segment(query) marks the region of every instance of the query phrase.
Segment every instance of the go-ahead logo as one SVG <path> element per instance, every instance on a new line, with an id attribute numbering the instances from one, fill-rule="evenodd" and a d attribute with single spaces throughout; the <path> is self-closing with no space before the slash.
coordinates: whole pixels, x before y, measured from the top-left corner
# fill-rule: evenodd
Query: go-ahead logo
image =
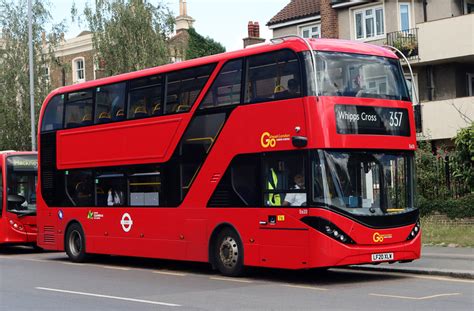
<path id="1" fill-rule="evenodd" d="M 388 239 L 392 238 L 392 234 L 381 234 L 377 232 L 376 231 L 373 235 L 373 241 L 377 243 L 380 243 L 384 241 L 384 239 Z"/>
<path id="2" fill-rule="evenodd" d="M 131 230 L 133 223 L 133 222 L 130 215 L 128 213 L 124 213 L 121 219 L 120 223 L 124 232 L 128 232 Z"/>
<path id="3" fill-rule="evenodd" d="M 261 141 L 261 146 L 264 148 L 273 148 L 276 146 L 277 142 L 285 141 L 289 141 L 290 139 L 290 135 L 288 134 L 283 134 L 273 135 L 268 132 L 264 132 L 261 136 L 260 143 Z"/>

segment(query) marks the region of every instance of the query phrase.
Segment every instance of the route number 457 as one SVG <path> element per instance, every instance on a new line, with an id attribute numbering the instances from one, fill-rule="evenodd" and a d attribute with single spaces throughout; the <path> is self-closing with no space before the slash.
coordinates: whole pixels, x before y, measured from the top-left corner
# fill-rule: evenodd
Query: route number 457
<path id="1" fill-rule="evenodd" d="M 396 126 L 394 127 L 399 127 L 401 126 L 403 113 L 401 112 L 390 112 L 390 117 L 389 124 L 391 127 Z"/>

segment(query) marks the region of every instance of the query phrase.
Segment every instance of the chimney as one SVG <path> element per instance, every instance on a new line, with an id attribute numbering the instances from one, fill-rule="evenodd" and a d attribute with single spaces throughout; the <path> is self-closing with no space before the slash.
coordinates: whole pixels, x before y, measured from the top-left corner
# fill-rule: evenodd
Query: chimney
<path id="1" fill-rule="evenodd" d="M 259 23 L 250 21 L 248 23 L 248 37 L 243 39 L 244 47 L 244 48 L 251 45 L 265 42 L 265 38 L 260 38 Z"/>
<path id="2" fill-rule="evenodd" d="M 337 12 L 332 6 L 332 0 L 321 0 L 320 3 L 321 27 L 321 38 L 339 38 L 338 25 L 338 17 Z"/>
<path id="3" fill-rule="evenodd" d="M 254 22 L 253 24 L 253 28 L 254 32 L 253 31 L 254 37 L 259 38 L 260 36 L 260 29 L 259 24 L 258 22 Z"/>
<path id="4" fill-rule="evenodd" d="M 251 21 L 249 21 L 248 24 L 248 38 L 252 38 L 255 37 L 254 32 L 253 22 Z"/>

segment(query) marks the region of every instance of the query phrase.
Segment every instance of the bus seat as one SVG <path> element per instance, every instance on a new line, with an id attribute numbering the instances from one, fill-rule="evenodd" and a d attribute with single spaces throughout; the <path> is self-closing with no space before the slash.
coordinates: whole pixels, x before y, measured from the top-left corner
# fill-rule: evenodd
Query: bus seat
<path id="1" fill-rule="evenodd" d="M 100 114 L 98 118 L 98 122 L 101 123 L 106 123 L 111 121 L 111 117 L 109 113 L 107 112 L 104 112 L 100 113 Z"/>
<path id="2" fill-rule="evenodd" d="M 161 103 L 157 103 L 153 108 L 152 113 L 152 115 L 157 116 L 155 115 L 160 115 L 161 113 Z"/>
<path id="3" fill-rule="evenodd" d="M 178 105 L 175 111 L 176 112 L 184 112 L 189 110 L 190 108 L 190 106 L 185 104 L 181 104 L 183 105 Z"/>
<path id="4" fill-rule="evenodd" d="M 125 118 L 125 114 L 123 109 L 119 109 L 116 113 L 114 119 L 114 120 L 121 121 L 119 120 L 124 120 Z"/>
<path id="5" fill-rule="evenodd" d="M 134 118 L 138 118 L 147 117 L 148 115 L 146 108 L 143 106 L 139 106 L 135 108 L 134 113 Z"/>
<path id="6" fill-rule="evenodd" d="M 81 121 L 81 125 L 88 125 L 92 124 L 92 118 L 90 114 L 85 114 L 82 119 Z"/>

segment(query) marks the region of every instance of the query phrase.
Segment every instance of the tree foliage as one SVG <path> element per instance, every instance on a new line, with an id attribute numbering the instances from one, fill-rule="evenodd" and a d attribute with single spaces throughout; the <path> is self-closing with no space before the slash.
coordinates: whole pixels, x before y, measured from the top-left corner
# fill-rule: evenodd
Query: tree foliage
<path id="1" fill-rule="evenodd" d="M 8 149 L 23 150 L 31 150 L 29 75 L 28 18 L 28 10 L 27 0 L 0 0 L 0 27 L 1 31 L 0 48 L 0 150 Z M 64 28 L 62 24 L 54 25 L 48 31 L 45 26 L 51 23 L 51 16 L 43 0 L 34 0 L 32 6 L 32 21 L 34 57 L 34 66 L 35 78 L 34 83 L 35 119 L 38 120 L 38 113 L 43 100 L 50 90 L 49 80 L 42 75 L 45 65 L 51 61 L 52 51 Z M 46 34 L 45 46 L 43 46 L 42 33 Z"/>
<path id="2" fill-rule="evenodd" d="M 474 191 L 474 122 L 472 122 L 470 126 L 466 128 L 459 130 L 455 139 L 455 147 L 454 158 L 456 159 L 457 165 L 454 171 L 454 176 L 462 180 L 465 185 Z"/>
<path id="3" fill-rule="evenodd" d="M 196 32 L 194 28 L 190 28 L 188 32 L 189 32 L 189 38 L 188 47 L 186 53 L 186 59 L 192 59 L 201 57 L 215 54 L 222 53 L 226 51 L 223 45 L 217 42 L 209 37 L 204 37 Z"/>
<path id="4" fill-rule="evenodd" d="M 166 42 L 173 30 L 174 20 L 167 7 L 163 4 L 154 5 L 145 0 L 95 0 L 95 7 L 86 6 L 83 13 L 88 26 L 93 35 L 93 45 L 103 61 L 101 63 L 106 75 L 113 75 L 161 65 L 169 62 L 169 53 Z M 73 16 L 79 17 L 74 7 L 72 11 Z"/>

